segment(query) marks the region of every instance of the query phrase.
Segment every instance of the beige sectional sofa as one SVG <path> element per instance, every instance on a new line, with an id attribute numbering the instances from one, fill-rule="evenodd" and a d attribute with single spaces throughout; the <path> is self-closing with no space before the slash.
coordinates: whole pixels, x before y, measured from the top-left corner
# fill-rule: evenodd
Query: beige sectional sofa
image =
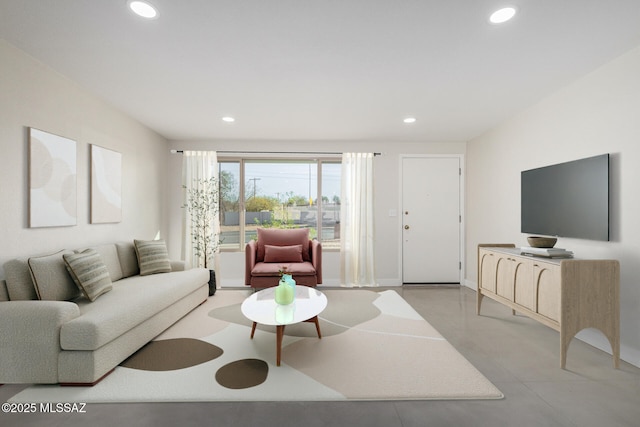
<path id="1" fill-rule="evenodd" d="M 208 298 L 209 271 L 202 268 L 186 269 L 183 262 L 170 262 L 166 254 L 146 256 L 137 251 L 139 241 L 100 245 L 92 248 L 73 251 L 62 251 L 55 254 L 10 260 L 4 264 L 5 278 L 0 284 L 0 383 L 33 383 L 94 384 L 108 374 L 120 363 L 152 339 Z M 69 269 L 70 259 L 91 255 L 94 265 L 87 270 Z"/>

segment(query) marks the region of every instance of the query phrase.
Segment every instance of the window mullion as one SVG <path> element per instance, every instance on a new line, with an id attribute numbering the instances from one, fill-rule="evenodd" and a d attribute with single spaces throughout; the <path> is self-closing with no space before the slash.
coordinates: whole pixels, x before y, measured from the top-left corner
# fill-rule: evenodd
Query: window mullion
<path id="1" fill-rule="evenodd" d="M 317 213 L 316 217 L 317 223 L 317 237 L 318 241 L 322 242 L 322 219 L 323 215 L 322 186 L 322 160 L 318 159 L 316 164 L 317 170 L 317 180 L 316 199 Z"/>
<path id="2" fill-rule="evenodd" d="M 240 178 L 239 203 L 240 201 L 239 210 L 239 249 L 242 251 L 246 243 L 245 222 L 246 213 L 245 206 L 245 160 L 240 158 Z"/>

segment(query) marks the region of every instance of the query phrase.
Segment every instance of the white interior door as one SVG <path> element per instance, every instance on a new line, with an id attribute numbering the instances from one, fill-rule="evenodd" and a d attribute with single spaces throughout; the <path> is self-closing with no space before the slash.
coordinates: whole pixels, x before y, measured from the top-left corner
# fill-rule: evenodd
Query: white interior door
<path id="1" fill-rule="evenodd" d="M 408 157 L 402 159 L 402 226 L 403 242 L 402 251 L 403 283 L 460 283 L 461 269 L 461 241 L 460 230 L 461 222 L 460 191 L 461 169 L 459 157 Z"/>

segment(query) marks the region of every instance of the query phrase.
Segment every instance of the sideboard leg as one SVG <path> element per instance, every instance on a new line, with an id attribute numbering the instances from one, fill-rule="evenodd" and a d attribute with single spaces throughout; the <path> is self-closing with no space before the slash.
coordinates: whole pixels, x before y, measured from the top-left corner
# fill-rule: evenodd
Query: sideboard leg
<path id="1" fill-rule="evenodd" d="M 561 369 L 565 369 L 566 365 L 567 355 L 569 346 L 575 334 L 567 331 L 563 331 L 561 326 L 560 335 L 560 365 Z"/>
<path id="2" fill-rule="evenodd" d="M 612 351 L 613 365 L 615 369 L 619 369 L 620 355 L 620 343 L 619 334 L 615 325 L 612 329 L 614 330 L 605 331 L 601 329 L 601 331 L 607 338 L 611 346 Z"/>

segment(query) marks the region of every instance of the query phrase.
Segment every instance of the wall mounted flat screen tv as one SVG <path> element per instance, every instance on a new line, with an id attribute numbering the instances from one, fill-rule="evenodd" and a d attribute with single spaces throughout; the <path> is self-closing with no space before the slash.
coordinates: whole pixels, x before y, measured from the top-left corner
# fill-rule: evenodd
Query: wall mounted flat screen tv
<path id="1" fill-rule="evenodd" d="M 609 154 L 596 156 L 521 172 L 521 232 L 530 234 L 609 241 Z"/>

